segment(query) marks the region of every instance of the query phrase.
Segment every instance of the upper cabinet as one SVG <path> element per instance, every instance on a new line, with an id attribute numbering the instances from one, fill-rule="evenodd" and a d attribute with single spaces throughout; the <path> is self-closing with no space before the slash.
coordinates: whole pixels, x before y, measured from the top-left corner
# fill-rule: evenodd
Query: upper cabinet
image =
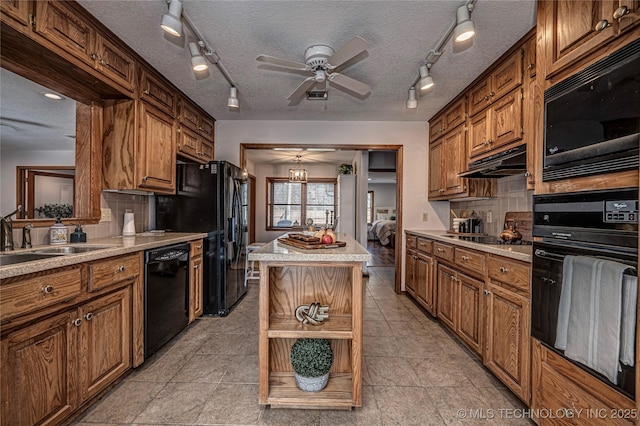
<path id="1" fill-rule="evenodd" d="M 214 142 L 214 119 L 202 111 L 196 106 L 185 98 L 178 99 L 178 120 L 179 124 L 178 133 L 178 142 L 177 149 L 179 155 L 184 156 L 201 163 L 207 163 L 213 160 Z"/>
<path id="2" fill-rule="evenodd" d="M 547 79 L 554 77 L 560 72 L 587 56 L 595 54 L 604 45 L 612 41 L 637 24 L 640 19 L 638 7 L 640 3 L 638 0 L 553 0 L 553 1 L 538 1 L 539 24 L 544 23 L 544 72 Z"/>
<path id="3" fill-rule="evenodd" d="M 29 2 L 21 0 L 0 0 L 0 15 L 4 21 L 8 22 L 13 26 L 22 29 L 26 28 L 30 23 L 31 8 L 32 4 Z"/>
<path id="4" fill-rule="evenodd" d="M 474 86 L 469 92 L 469 115 L 472 116 L 476 114 L 486 107 L 490 105 L 515 88 L 521 85 L 523 76 L 522 69 L 522 50 L 520 48 L 505 60 L 493 71 L 485 78 Z"/>
<path id="5" fill-rule="evenodd" d="M 140 73 L 139 95 L 140 99 L 162 110 L 174 118 L 177 107 L 177 92 L 161 77 L 156 75 L 150 70 L 141 66 Z"/>

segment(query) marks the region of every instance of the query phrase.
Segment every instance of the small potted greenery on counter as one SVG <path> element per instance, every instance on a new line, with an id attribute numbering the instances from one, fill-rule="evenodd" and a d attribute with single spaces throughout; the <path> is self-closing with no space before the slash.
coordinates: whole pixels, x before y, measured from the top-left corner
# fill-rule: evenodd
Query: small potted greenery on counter
<path id="1" fill-rule="evenodd" d="M 297 385 L 301 390 L 311 392 L 317 392 L 323 389 L 327 384 L 329 377 L 329 371 L 333 362 L 333 353 L 328 339 L 299 338 L 293 345 L 291 350 L 290 357 Z"/>

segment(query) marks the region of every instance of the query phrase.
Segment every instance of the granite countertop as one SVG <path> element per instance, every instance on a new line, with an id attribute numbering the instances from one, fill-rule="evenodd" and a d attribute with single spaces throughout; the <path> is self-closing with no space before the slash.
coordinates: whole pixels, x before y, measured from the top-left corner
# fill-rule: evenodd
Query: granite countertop
<path id="1" fill-rule="evenodd" d="M 327 249 L 303 249 L 280 243 L 277 239 L 270 242 L 258 249 L 249 253 L 248 258 L 250 260 L 256 261 L 311 262 L 362 262 L 371 260 L 371 256 L 363 246 L 359 244 L 356 240 L 347 234 L 343 233 L 339 233 L 336 237 L 338 241 L 345 241 L 347 246 Z"/>
<path id="2" fill-rule="evenodd" d="M 85 243 L 77 243 L 61 245 L 47 245 L 35 246 L 30 249 L 18 249 L 11 251 L 0 252 L 1 255 L 24 253 L 30 253 L 35 251 L 57 247 L 72 246 L 85 247 L 100 246 L 100 249 L 87 252 L 52 256 L 42 259 L 0 266 L 0 279 L 36 272 L 69 265 L 136 252 L 199 239 L 206 238 L 207 233 L 170 233 L 156 234 L 148 232 L 129 237 L 112 237 L 92 239 Z"/>
<path id="3" fill-rule="evenodd" d="M 452 238 L 452 234 L 441 230 L 423 230 L 409 229 L 404 232 L 425 237 L 442 242 L 464 247 L 484 252 L 502 256 L 526 262 L 531 262 L 532 258 L 532 245 L 501 245 L 487 244 L 461 240 L 456 238 Z"/>

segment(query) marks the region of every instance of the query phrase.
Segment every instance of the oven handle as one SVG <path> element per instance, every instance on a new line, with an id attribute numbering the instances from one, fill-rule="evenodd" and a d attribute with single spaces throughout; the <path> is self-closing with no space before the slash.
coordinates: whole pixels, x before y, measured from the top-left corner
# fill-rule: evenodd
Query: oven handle
<path id="1" fill-rule="evenodd" d="M 545 258 L 549 258 L 553 260 L 557 260 L 561 261 L 564 260 L 565 257 L 566 256 L 548 252 L 544 250 L 538 249 L 536 249 L 534 253 L 536 256 Z"/>

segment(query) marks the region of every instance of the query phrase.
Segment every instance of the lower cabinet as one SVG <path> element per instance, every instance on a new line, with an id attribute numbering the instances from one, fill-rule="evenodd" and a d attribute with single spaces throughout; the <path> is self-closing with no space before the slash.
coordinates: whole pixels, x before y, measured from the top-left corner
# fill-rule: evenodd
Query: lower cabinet
<path id="1" fill-rule="evenodd" d="M 438 276 L 437 285 L 438 289 L 437 296 L 437 314 L 439 319 L 453 330 L 455 330 L 457 323 L 456 319 L 458 308 L 457 298 L 458 292 L 458 288 L 457 284 L 456 271 L 446 266 L 439 264 L 438 267 Z"/>
<path id="2" fill-rule="evenodd" d="M 190 259 L 190 279 L 189 302 L 189 322 L 193 321 L 203 313 L 203 240 L 191 242 Z"/>
<path id="3" fill-rule="evenodd" d="M 2 425 L 11 426 L 43 424 L 57 424 L 86 400 L 91 398 L 131 366 L 131 342 L 132 338 L 131 315 L 131 285 L 91 301 L 76 308 L 9 333 L 1 342 L 2 358 Z"/>
<path id="4" fill-rule="evenodd" d="M 406 262 L 405 262 L 407 273 L 406 272 L 405 286 L 408 293 L 430 313 L 435 316 L 436 314 L 436 304 L 435 300 L 436 294 L 434 282 L 433 269 L 434 262 L 431 256 L 411 250 L 406 251 Z"/>

